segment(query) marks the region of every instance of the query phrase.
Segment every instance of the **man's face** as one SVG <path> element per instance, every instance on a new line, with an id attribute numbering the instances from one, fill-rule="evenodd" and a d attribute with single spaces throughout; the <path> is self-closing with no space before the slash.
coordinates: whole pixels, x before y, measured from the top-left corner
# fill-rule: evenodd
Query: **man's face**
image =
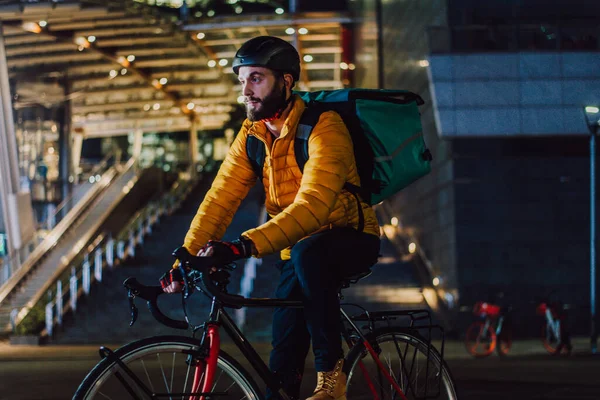
<path id="1" fill-rule="evenodd" d="M 262 67 L 245 66 L 239 68 L 239 73 L 238 78 L 242 86 L 242 93 L 245 99 L 247 118 L 251 121 L 257 121 L 273 117 L 275 113 L 285 106 L 287 92 L 283 79 L 276 77 L 270 69 Z"/>

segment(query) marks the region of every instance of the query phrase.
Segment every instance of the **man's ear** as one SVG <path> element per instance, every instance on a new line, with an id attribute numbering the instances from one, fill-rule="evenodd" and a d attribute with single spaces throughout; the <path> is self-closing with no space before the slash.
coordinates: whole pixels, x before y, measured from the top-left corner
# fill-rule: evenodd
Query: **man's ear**
<path id="1" fill-rule="evenodd" d="M 284 82 L 286 87 L 291 90 L 293 86 L 294 82 L 293 76 L 290 74 L 284 74 L 283 76 Z"/>

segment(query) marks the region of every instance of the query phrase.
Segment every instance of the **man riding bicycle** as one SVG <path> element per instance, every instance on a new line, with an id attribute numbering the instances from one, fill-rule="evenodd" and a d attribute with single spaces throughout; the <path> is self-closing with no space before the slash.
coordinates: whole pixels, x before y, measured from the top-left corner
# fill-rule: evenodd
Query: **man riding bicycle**
<path id="1" fill-rule="evenodd" d="M 274 312 L 272 349 L 269 365 L 281 380 L 284 390 L 292 396 L 298 398 L 305 360 L 312 341 L 316 370 L 318 374 L 317 387 L 309 400 L 345 399 L 346 377 L 343 371 L 343 353 L 340 332 L 341 317 L 339 307 L 338 291 L 341 279 L 367 270 L 376 262 L 379 251 L 379 229 L 374 210 L 365 202 L 343 188 L 346 183 L 360 186 L 351 137 L 340 116 L 331 110 L 322 113 L 309 138 L 308 144 L 309 158 L 301 172 L 294 155 L 294 141 L 299 120 L 307 104 L 291 91 L 300 76 L 300 60 L 297 50 L 283 39 L 261 35 L 248 41 L 236 52 L 232 68 L 238 76 L 245 99 L 247 117 L 242 126 L 185 236 L 184 246 L 190 253 L 202 256 L 216 256 L 228 262 L 252 256 L 261 257 L 279 251 L 282 261 L 278 264 L 281 274 L 276 294 L 278 298 L 302 300 L 305 308 L 279 308 Z M 271 219 L 258 227 L 242 233 L 239 239 L 228 242 L 220 241 L 240 204 L 258 178 L 246 151 L 246 141 L 251 134 L 263 143 L 266 151 L 262 179 L 266 196 L 265 205 Z M 160 280 L 165 292 L 172 293 L 182 291 L 181 272 L 176 266 Z M 267 393 L 267 398 L 274 398 L 275 394 Z"/>

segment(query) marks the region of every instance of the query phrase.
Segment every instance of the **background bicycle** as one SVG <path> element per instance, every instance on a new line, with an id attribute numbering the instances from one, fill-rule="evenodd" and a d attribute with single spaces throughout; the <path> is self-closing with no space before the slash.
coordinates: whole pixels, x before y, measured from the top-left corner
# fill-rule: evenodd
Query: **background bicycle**
<path id="1" fill-rule="evenodd" d="M 511 312 L 512 306 L 504 306 L 490 302 L 477 302 L 473 308 L 473 314 L 481 320 L 474 322 L 468 327 L 465 338 L 465 346 L 468 352 L 476 357 L 486 357 L 490 355 L 496 350 L 499 355 L 507 355 L 511 348 L 514 335 Z M 542 317 L 540 330 L 542 345 L 550 354 L 559 354 L 563 353 L 570 354 L 572 348 L 566 313 L 568 306 L 557 300 L 551 301 L 554 292 L 551 293 L 531 303 L 535 306 L 535 313 Z M 499 298 L 504 297 L 500 294 Z"/>
<path id="2" fill-rule="evenodd" d="M 570 334 L 568 327 L 567 315 L 568 305 L 565 304 L 558 300 L 550 300 L 555 292 L 553 291 L 543 298 L 539 299 L 536 303 L 536 313 L 543 318 L 541 333 L 541 338 L 544 348 L 551 354 L 571 353 L 572 349 Z"/>
<path id="3" fill-rule="evenodd" d="M 197 258 L 180 252 L 175 256 L 195 269 L 186 280 L 182 306 L 185 310 L 185 301 L 195 288 L 203 291 L 212 300 L 212 308 L 206 323 L 193 325 L 185 311 L 186 321 L 176 321 L 163 314 L 157 305 L 157 297 L 163 293 L 160 287 L 142 285 L 130 278 L 125 283 L 129 292 L 133 323 L 138 315 L 133 298 L 140 297 L 148 301 L 149 310 L 159 322 L 171 327 L 190 330 L 192 336 L 157 336 L 133 342 L 115 351 L 102 347 L 99 352 L 103 358 L 84 380 L 75 394 L 74 399 L 174 399 L 205 400 L 211 398 L 264 399 L 262 388 L 268 387 L 283 399 L 292 399 L 281 389 L 280 384 L 226 311 L 224 307 L 300 307 L 300 302 L 275 299 L 251 299 L 227 293 L 230 266 L 226 266 L 211 274 L 206 271 L 216 262 L 207 257 Z M 377 312 L 371 313 L 357 305 L 348 305 L 360 309 L 358 315 L 351 317 L 342 309 L 345 324 L 341 332 L 350 348 L 345 359 L 345 371 L 348 377 L 347 399 L 457 399 L 456 388 L 450 372 L 443 358 L 443 331 L 432 323 L 428 312 L 422 310 Z M 244 369 L 235 359 L 220 348 L 220 329 L 225 331 L 254 369 L 254 376 Z M 440 353 L 431 345 L 431 336 L 436 332 L 442 338 Z M 346 286 L 363 276 L 350 277 L 342 286 Z M 264 383 L 260 386 L 255 382 L 255 375 Z M 402 320 L 410 321 L 400 326 L 394 324 Z"/>
<path id="4" fill-rule="evenodd" d="M 499 305 L 486 302 L 477 302 L 473 309 L 473 313 L 482 320 L 473 322 L 467 329 L 465 340 L 465 347 L 469 353 L 476 357 L 486 357 L 492 354 L 496 350 L 499 355 L 507 355 L 512 345 L 512 339 L 513 335 L 510 317 L 510 307 L 503 307 Z"/>

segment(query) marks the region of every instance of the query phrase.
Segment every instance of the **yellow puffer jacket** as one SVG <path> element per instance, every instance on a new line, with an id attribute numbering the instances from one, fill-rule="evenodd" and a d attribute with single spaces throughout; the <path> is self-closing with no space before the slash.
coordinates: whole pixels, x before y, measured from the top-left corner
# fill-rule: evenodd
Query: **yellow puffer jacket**
<path id="1" fill-rule="evenodd" d="M 198 210 L 184 241 L 184 246 L 194 255 L 209 239 L 220 239 L 224 234 L 242 200 L 256 181 L 256 177 L 246 153 L 246 138 L 252 134 L 267 145 L 263 173 L 263 183 L 266 195 L 266 209 L 272 219 L 257 228 L 246 231 L 242 235 L 252 240 L 258 252 L 258 258 L 282 250 L 281 259 L 288 259 L 291 247 L 304 237 L 332 227 L 351 227 L 358 229 L 359 216 L 356 197 L 342 188 L 345 182 L 359 186 L 359 178 L 355 162 L 351 137 L 339 115 L 334 112 L 324 112 L 310 135 L 308 146 L 309 158 L 302 173 L 297 165 L 294 150 L 294 141 L 296 129 L 305 106 L 304 102 L 296 95 L 293 107 L 284 124 L 279 138 L 274 139 L 263 122 L 245 121 L 204 200 Z M 379 227 L 374 211 L 368 204 L 361 202 L 364 215 L 364 232 L 379 236 Z"/>

